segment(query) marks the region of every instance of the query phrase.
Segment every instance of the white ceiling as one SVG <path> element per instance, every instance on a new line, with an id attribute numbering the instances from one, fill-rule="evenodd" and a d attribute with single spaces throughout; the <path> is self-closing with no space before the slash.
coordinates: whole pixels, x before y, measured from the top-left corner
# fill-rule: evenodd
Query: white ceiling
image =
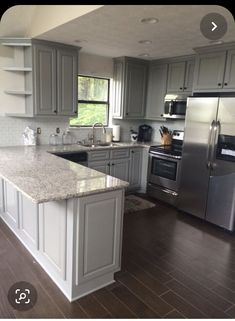
<path id="1" fill-rule="evenodd" d="M 200 31 L 200 21 L 207 13 L 216 12 L 220 13 L 227 19 L 228 25 L 228 29 L 227 33 L 222 39 L 224 42 L 235 41 L 235 28 L 233 16 L 228 10 L 221 6 L 201 5 L 106 5 L 94 11 L 55 28 L 39 36 L 37 38 L 81 46 L 83 52 L 109 57 L 128 56 L 136 57 L 140 54 L 148 52 L 150 57 L 144 59 L 153 59 L 167 57 L 177 56 L 194 53 L 192 48 L 210 44 L 210 41 L 203 36 Z M 155 24 L 146 24 L 140 23 L 140 18 L 155 17 L 159 19 L 159 23 Z M 147 45 L 137 43 L 140 40 L 151 40 L 153 44 Z M 74 43 L 76 39 L 83 40 L 79 43 Z"/>

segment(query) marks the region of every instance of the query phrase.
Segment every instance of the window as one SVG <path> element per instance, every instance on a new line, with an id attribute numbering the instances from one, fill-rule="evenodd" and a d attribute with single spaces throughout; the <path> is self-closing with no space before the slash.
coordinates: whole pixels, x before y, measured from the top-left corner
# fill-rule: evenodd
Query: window
<path id="1" fill-rule="evenodd" d="M 107 126 L 108 124 L 109 102 L 109 79 L 103 78 L 84 76 L 78 75 L 78 117 L 70 119 L 70 126 L 91 126 L 97 122 L 101 122 Z"/>

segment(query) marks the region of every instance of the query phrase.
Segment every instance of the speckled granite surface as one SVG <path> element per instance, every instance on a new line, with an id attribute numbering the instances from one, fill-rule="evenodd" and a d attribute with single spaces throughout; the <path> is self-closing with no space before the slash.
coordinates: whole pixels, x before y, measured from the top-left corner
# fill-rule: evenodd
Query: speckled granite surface
<path id="1" fill-rule="evenodd" d="M 5 180 L 12 184 L 16 189 L 36 203 L 40 203 L 49 201 L 65 199 L 93 194 L 105 191 L 109 191 L 126 187 L 130 184 L 126 182 L 89 168 L 83 166 L 69 161 L 47 152 L 69 151 L 94 150 L 94 148 L 89 148 L 77 145 L 57 146 L 27 146 L 5 147 L 0 148 L 0 176 Z M 130 148 L 131 145 L 126 144 L 125 146 Z M 111 148 L 109 147 L 101 147 L 104 148 Z M 122 146 L 115 146 L 114 148 Z"/>

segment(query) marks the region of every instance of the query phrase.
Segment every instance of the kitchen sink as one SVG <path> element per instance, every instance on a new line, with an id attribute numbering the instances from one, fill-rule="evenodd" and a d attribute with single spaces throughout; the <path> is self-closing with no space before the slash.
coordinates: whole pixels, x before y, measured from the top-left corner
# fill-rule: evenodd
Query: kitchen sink
<path id="1" fill-rule="evenodd" d="M 111 143 L 113 142 L 109 143 L 105 143 L 104 141 L 104 143 L 88 144 L 83 144 L 83 143 L 79 145 L 86 147 L 93 147 L 91 148 L 100 147 L 104 147 L 108 146 L 106 147 L 111 146 L 109 147 L 115 146 L 119 146 L 119 144 L 117 143 Z"/>

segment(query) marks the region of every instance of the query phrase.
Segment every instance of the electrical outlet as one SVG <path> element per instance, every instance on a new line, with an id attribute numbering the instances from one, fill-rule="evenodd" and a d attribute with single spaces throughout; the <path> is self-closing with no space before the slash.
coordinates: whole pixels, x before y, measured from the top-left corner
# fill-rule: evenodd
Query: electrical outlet
<path id="1" fill-rule="evenodd" d="M 60 128 L 56 128 L 56 133 L 59 134 L 60 132 Z"/>
<path id="2" fill-rule="evenodd" d="M 37 129 L 37 134 L 41 134 L 41 128 L 39 126 Z"/>

